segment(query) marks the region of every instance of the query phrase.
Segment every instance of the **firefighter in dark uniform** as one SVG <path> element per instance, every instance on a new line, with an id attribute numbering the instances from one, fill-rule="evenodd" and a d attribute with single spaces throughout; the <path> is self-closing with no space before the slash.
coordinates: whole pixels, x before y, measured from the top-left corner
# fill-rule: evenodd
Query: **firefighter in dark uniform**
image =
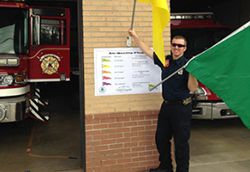
<path id="1" fill-rule="evenodd" d="M 162 83 L 162 92 L 163 102 L 160 111 L 158 115 L 158 121 L 155 140 L 156 142 L 157 149 L 159 153 L 159 157 L 160 165 L 155 169 L 150 169 L 150 172 L 173 172 L 173 169 L 171 155 L 171 141 L 172 137 L 174 138 L 175 152 L 175 158 L 177 166 L 176 168 L 176 172 L 189 172 L 189 146 L 188 142 L 190 135 L 190 127 L 192 112 L 192 107 L 191 103 L 190 92 L 194 92 L 198 86 L 196 78 L 189 73 L 184 69 L 183 69 L 166 81 Z M 181 67 L 186 64 L 187 60 L 183 55 L 187 47 L 187 43 L 186 39 L 182 36 L 175 36 L 172 40 L 171 45 L 171 49 L 172 55 L 166 57 L 166 64 L 164 67 L 154 51 L 139 38 L 135 31 L 130 29 L 128 32 L 130 36 L 132 36 L 139 47 L 146 55 L 153 59 L 155 64 L 159 66 L 162 70 L 162 79 L 164 79 L 171 74 Z"/>

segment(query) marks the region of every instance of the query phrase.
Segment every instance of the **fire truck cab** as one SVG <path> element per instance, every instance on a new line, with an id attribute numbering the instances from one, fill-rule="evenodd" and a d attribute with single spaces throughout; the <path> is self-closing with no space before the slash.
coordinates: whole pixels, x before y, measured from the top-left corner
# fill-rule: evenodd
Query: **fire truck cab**
<path id="1" fill-rule="evenodd" d="M 219 41 L 230 33 L 230 28 L 227 26 L 214 23 L 213 13 L 209 13 L 172 13 L 170 18 L 171 20 L 171 35 L 172 39 L 175 35 L 180 35 L 184 36 L 187 40 L 187 49 L 185 53 L 185 57 L 189 59 L 198 54 L 204 51 Z M 233 118 L 238 117 L 223 101 L 210 90 L 206 86 L 199 82 L 199 86 L 193 95 L 193 106 L 194 104 L 192 119 L 214 119 Z M 218 58 L 216 57 L 210 57 L 213 58 Z"/>
<path id="2" fill-rule="evenodd" d="M 48 122 L 48 116 L 42 115 L 40 111 L 41 106 L 46 106 L 48 102 L 45 102 L 41 99 L 40 94 L 39 83 L 69 81 L 70 79 L 70 47 L 69 43 L 70 37 L 69 9 L 64 8 L 32 7 L 29 6 L 24 3 L 8 2 L 0 2 L 0 13 L 1 17 L 0 22 L 0 122 L 13 122 L 22 120 L 29 116 L 33 117 L 44 122 Z"/>

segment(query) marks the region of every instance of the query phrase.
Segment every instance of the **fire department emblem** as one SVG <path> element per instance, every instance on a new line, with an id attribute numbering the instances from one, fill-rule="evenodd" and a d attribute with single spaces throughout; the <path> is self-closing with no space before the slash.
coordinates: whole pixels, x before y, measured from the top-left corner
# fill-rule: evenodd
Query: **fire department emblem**
<path id="1" fill-rule="evenodd" d="M 169 65 L 169 60 L 168 58 L 165 62 L 165 67 L 168 67 Z"/>
<path id="2" fill-rule="evenodd" d="M 59 64 L 60 59 L 61 61 L 60 57 L 54 54 L 45 54 L 47 55 L 43 55 L 40 59 L 40 60 L 42 63 L 41 62 L 41 66 L 43 73 L 45 73 L 51 75 L 55 73 L 57 73 L 58 69 L 60 65 Z"/>

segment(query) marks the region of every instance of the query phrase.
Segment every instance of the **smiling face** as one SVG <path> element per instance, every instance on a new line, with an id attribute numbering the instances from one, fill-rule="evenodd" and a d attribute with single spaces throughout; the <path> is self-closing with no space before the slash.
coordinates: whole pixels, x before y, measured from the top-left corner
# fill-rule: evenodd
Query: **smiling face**
<path id="1" fill-rule="evenodd" d="M 183 57 L 183 55 L 186 50 L 186 41 L 184 39 L 180 38 L 176 38 L 174 37 L 171 44 L 171 48 L 173 59 L 176 60 L 180 58 L 182 55 Z"/>

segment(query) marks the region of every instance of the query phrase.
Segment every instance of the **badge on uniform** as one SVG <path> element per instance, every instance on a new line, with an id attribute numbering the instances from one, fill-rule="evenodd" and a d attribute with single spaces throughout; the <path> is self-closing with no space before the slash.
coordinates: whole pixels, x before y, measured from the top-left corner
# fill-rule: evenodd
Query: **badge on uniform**
<path id="1" fill-rule="evenodd" d="M 169 65 L 169 59 L 166 59 L 165 63 L 165 67 L 168 67 Z"/>
<path id="2" fill-rule="evenodd" d="M 182 75 L 183 73 L 183 69 L 177 72 L 179 73 L 177 74 Z"/>

